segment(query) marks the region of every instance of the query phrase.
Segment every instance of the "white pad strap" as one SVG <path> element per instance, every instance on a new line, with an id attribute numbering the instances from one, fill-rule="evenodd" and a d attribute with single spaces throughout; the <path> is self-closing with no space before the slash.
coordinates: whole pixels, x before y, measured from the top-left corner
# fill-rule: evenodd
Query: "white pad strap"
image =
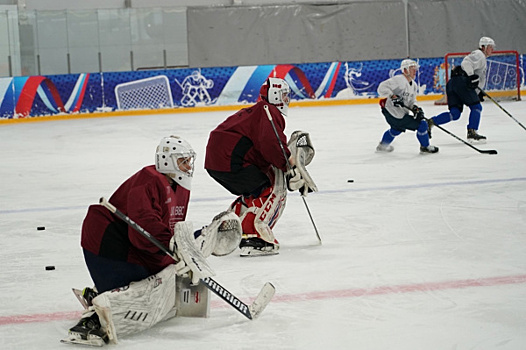
<path id="1" fill-rule="evenodd" d="M 255 214 L 255 221 L 254 219 L 255 228 L 261 237 L 260 238 L 270 243 L 274 244 L 275 238 L 271 229 L 279 219 L 286 205 L 287 191 L 284 174 L 281 170 L 273 166 L 272 169 L 274 173 L 274 182 L 272 191 L 261 207 L 256 209 Z"/>
<path id="2" fill-rule="evenodd" d="M 133 282 L 129 285 L 100 294 L 92 300 L 95 310 L 99 316 L 102 327 L 106 328 L 110 341 L 117 344 L 118 337 L 135 333 L 148 329 L 159 322 L 175 316 L 176 312 L 174 307 L 176 302 L 176 270 L 175 265 L 170 265 L 163 270 L 145 279 L 137 282 Z"/>

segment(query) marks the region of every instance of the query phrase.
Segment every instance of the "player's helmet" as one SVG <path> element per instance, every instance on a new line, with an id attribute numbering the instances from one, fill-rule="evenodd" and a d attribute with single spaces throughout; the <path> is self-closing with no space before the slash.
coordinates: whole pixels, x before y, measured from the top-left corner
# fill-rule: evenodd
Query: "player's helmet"
<path id="1" fill-rule="evenodd" d="M 482 46 L 486 47 L 491 45 L 491 46 L 495 47 L 495 43 L 493 39 L 489 37 L 481 37 L 479 41 L 479 47 L 481 48 Z"/>
<path id="2" fill-rule="evenodd" d="M 155 161 L 156 170 L 171 177 L 175 182 L 188 190 L 191 190 L 191 184 L 194 168 L 194 164 L 196 153 L 188 142 L 177 136 L 171 136 L 162 138 L 156 150 Z"/>
<path id="3" fill-rule="evenodd" d="M 401 63 L 400 68 L 402 72 L 407 69 L 414 66 L 415 67 L 418 69 L 419 66 L 418 66 L 417 62 L 411 59 L 404 59 Z"/>
<path id="4" fill-rule="evenodd" d="M 283 116 L 287 115 L 290 98 L 290 88 L 288 84 L 285 80 L 279 78 L 269 77 L 266 81 L 262 86 L 260 90 L 260 97 L 271 104 L 275 105 L 279 109 Z"/>

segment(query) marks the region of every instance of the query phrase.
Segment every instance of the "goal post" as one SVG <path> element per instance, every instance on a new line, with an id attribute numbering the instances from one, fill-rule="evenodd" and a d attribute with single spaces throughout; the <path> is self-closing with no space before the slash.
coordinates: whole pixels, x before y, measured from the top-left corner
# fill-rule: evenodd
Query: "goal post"
<path id="1" fill-rule="evenodd" d="M 493 51 L 492 55 L 487 59 L 486 81 L 484 90 L 497 100 L 521 100 L 520 88 L 521 84 L 521 78 L 524 74 L 521 70 L 519 56 L 518 52 L 514 50 L 504 50 L 500 51 Z M 471 52 L 463 52 L 459 53 L 449 53 L 444 56 L 444 71 L 446 84 L 449 81 L 451 72 L 454 67 L 460 65 L 465 56 L 469 55 Z M 445 94 L 440 100 L 435 101 L 435 104 L 442 105 L 448 104 Z"/>

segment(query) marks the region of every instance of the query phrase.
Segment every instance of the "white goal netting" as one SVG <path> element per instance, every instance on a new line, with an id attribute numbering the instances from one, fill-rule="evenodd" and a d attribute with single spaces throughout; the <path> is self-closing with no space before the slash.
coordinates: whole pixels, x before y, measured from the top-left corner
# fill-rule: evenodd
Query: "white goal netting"
<path id="1" fill-rule="evenodd" d="M 119 110 L 140 109 L 150 109 L 169 108 L 173 107 L 173 100 L 168 78 L 163 75 L 153 77 L 120 84 L 115 87 L 115 93 L 117 105 Z"/>

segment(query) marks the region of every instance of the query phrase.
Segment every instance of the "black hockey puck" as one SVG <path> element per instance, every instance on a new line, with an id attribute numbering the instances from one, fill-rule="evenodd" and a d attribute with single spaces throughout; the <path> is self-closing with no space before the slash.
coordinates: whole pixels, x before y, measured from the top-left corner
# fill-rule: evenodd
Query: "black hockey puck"
<path id="1" fill-rule="evenodd" d="M 45 227 L 44 226 L 41 226 L 37 227 L 37 230 L 45 230 Z"/>
<path id="2" fill-rule="evenodd" d="M 45 270 L 50 271 L 51 270 L 55 270 L 55 266 L 47 266 L 46 265 Z"/>
<path id="3" fill-rule="evenodd" d="M 355 181 L 351 179 L 350 179 L 346 181 L 349 183 L 353 183 Z"/>

